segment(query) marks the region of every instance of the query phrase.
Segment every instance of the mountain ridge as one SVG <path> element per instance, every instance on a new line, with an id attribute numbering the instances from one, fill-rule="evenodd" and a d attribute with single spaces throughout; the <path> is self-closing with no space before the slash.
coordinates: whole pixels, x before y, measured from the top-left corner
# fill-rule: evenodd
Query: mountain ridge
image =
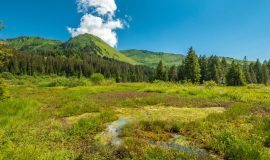
<path id="1" fill-rule="evenodd" d="M 99 38 L 93 35 L 89 34 L 84 34 L 68 39 L 70 40 L 64 42 L 57 40 L 53 40 L 45 38 L 34 36 L 22 36 L 15 38 L 10 39 L 6 39 L 5 42 L 10 46 L 14 48 L 19 51 L 29 53 L 40 53 L 38 52 L 47 53 L 55 53 L 67 50 L 72 53 L 83 53 L 96 54 L 102 57 L 105 57 L 117 60 L 135 65 L 139 64 L 138 63 L 132 59 L 124 55 L 117 50 L 110 46 L 102 40 Z"/>

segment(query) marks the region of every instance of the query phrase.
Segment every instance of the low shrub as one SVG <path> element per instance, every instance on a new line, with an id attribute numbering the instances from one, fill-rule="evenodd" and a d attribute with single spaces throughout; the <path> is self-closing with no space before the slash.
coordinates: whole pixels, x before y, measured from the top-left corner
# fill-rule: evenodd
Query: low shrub
<path id="1" fill-rule="evenodd" d="M 87 84 L 86 82 L 81 79 L 72 78 L 68 79 L 69 78 L 64 78 L 60 77 L 60 78 L 53 79 L 52 81 L 41 86 L 50 87 L 60 87 L 60 86 L 64 87 L 68 87 L 70 88 L 80 86 L 86 86 Z"/>
<path id="2" fill-rule="evenodd" d="M 100 73 L 94 73 L 90 78 L 90 79 L 93 83 L 97 85 L 102 84 L 102 83 L 105 79 L 103 75 Z"/>
<path id="3" fill-rule="evenodd" d="M 212 81 L 204 81 L 204 84 L 203 84 L 206 88 L 211 89 L 217 86 L 217 83 L 216 82 L 211 80 Z"/>
<path id="4" fill-rule="evenodd" d="M 5 79 L 6 80 L 11 80 L 15 79 L 14 75 L 12 73 L 8 72 L 5 72 L 1 73 L 1 78 Z"/>

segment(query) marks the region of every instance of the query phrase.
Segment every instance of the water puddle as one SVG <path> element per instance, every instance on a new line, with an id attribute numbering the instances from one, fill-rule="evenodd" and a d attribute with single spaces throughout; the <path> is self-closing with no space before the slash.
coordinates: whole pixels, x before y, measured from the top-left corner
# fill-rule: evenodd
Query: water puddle
<path id="1" fill-rule="evenodd" d="M 150 144 L 160 146 L 164 148 L 172 149 L 185 152 L 190 154 L 202 157 L 207 157 L 209 156 L 207 151 L 202 149 L 196 149 L 186 146 L 174 143 L 165 142 L 159 141 L 151 141 Z"/>
<path id="2" fill-rule="evenodd" d="M 123 127 L 128 124 L 128 120 L 125 118 L 120 118 L 120 119 L 111 123 L 107 126 L 107 130 L 101 134 L 97 137 L 100 141 L 102 144 L 107 145 L 111 145 L 120 146 L 123 142 L 123 140 L 119 138 L 120 133 L 121 135 L 122 129 Z"/>
<path id="3" fill-rule="evenodd" d="M 105 145 L 109 145 L 120 146 L 123 142 L 123 140 L 119 138 L 120 133 L 121 135 L 122 129 L 123 127 L 128 124 L 131 120 L 130 118 L 121 118 L 111 123 L 107 126 L 107 130 L 96 137 L 101 143 Z M 190 154 L 195 155 L 202 157 L 208 157 L 208 154 L 206 150 L 200 149 L 195 149 L 191 147 L 188 146 L 189 143 L 186 139 L 185 141 L 185 137 L 178 135 L 173 135 L 173 138 L 167 141 L 168 142 L 156 141 L 148 141 L 148 143 L 149 143 L 156 146 L 160 146 L 164 148 L 172 149 L 185 152 Z M 184 142 L 186 142 L 186 144 L 181 144 Z M 177 142 L 180 141 L 181 141 L 181 143 Z"/>

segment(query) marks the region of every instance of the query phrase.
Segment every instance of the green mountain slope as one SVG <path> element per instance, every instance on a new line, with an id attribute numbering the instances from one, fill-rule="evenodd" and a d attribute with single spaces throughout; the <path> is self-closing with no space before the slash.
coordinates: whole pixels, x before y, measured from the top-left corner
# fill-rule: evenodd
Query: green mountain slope
<path id="1" fill-rule="evenodd" d="M 101 56 L 104 57 L 110 58 L 124 62 L 132 64 L 138 64 L 136 61 L 124 55 L 104 42 L 104 41 L 97 37 L 93 35 L 88 34 L 84 34 L 70 39 L 66 42 L 64 42 L 53 40 L 37 37 L 20 37 L 12 39 L 7 39 L 6 42 L 9 45 L 13 47 L 17 50 L 28 53 L 39 53 L 37 52 L 48 53 L 48 52 L 57 53 L 62 52 L 68 50 L 71 52 L 76 53 L 83 53 L 96 54 Z"/>
<path id="2" fill-rule="evenodd" d="M 13 47 L 17 50 L 27 52 L 34 52 L 45 51 L 49 52 L 52 51 L 52 52 L 56 50 L 60 49 L 60 46 L 63 42 L 55 40 L 51 40 L 43 38 L 37 37 L 28 37 L 24 36 L 26 37 L 20 37 L 12 39 L 7 39 L 6 42 L 9 45 Z"/>
<path id="3" fill-rule="evenodd" d="M 131 58 L 139 63 L 146 65 L 150 67 L 156 67 L 156 66 L 159 62 L 161 60 L 163 61 L 164 65 L 168 66 L 177 65 L 177 66 L 181 64 L 185 57 L 184 55 L 179 54 L 175 54 L 159 52 L 154 52 L 143 50 L 125 50 L 120 52 Z"/>
<path id="4" fill-rule="evenodd" d="M 131 49 L 133 50 L 124 50 L 120 52 L 122 53 L 128 57 L 140 63 L 150 67 L 156 67 L 158 63 L 162 60 L 165 66 L 170 66 L 175 65 L 177 66 L 181 64 L 185 58 L 185 56 L 181 54 L 177 54 L 158 52 L 154 52 L 143 50 L 137 50 Z M 235 61 L 238 63 L 243 64 L 243 60 L 240 60 L 228 57 L 225 57 L 225 58 L 229 64 L 233 62 L 231 61 Z M 224 57 L 220 57 L 221 60 Z M 249 63 L 253 62 L 251 61 L 247 62 Z"/>
<path id="5" fill-rule="evenodd" d="M 106 57 L 129 63 L 132 64 L 138 64 L 136 61 L 124 55 L 104 42 L 104 41 L 97 37 L 93 35 L 88 34 L 85 34 L 72 38 L 68 41 L 63 44 L 62 45 L 63 48 L 68 49 L 74 49 L 80 51 L 87 52 L 91 52 L 91 51 L 103 57 Z"/>

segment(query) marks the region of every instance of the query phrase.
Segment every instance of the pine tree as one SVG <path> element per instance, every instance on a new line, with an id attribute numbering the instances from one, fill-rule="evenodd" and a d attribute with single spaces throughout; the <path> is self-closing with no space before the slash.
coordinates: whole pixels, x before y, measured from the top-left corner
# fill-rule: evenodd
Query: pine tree
<path id="1" fill-rule="evenodd" d="M 246 83 L 245 79 L 244 74 L 240 65 L 239 64 L 235 64 L 235 62 L 233 61 L 230 68 L 229 69 L 227 74 L 226 77 L 227 81 L 226 79 L 228 85 L 231 86 L 242 86 L 246 84 Z"/>
<path id="2" fill-rule="evenodd" d="M 266 85 L 268 84 L 269 78 L 269 71 L 267 65 L 268 64 L 263 64 L 262 67 L 262 83 Z"/>
<path id="3" fill-rule="evenodd" d="M 255 64 L 254 67 L 254 71 L 256 75 L 257 83 L 263 83 L 262 67 L 262 65 L 260 61 L 258 60 L 260 59 L 258 59 Z"/>
<path id="4" fill-rule="evenodd" d="M 221 61 L 221 74 L 222 72 L 221 77 L 221 82 L 222 84 L 226 84 L 226 75 L 228 71 L 228 65 L 227 61 L 225 57 L 223 57 Z"/>
<path id="5" fill-rule="evenodd" d="M 243 62 L 243 70 L 247 83 L 252 83 L 251 75 L 248 64 L 247 59 L 247 58 L 245 55 Z"/>
<path id="6" fill-rule="evenodd" d="M 173 82 L 177 81 L 177 69 L 175 65 L 174 65 L 170 67 L 168 77 L 169 75 L 169 81 Z"/>
<path id="7" fill-rule="evenodd" d="M 177 70 L 178 70 L 177 73 L 177 79 L 178 81 L 182 81 L 185 80 L 185 72 L 184 65 L 180 65 Z"/>
<path id="8" fill-rule="evenodd" d="M 201 70 L 201 77 L 200 82 L 201 84 L 205 81 L 207 80 L 207 75 L 208 69 L 207 71 L 208 66 L 207 68 L 208 64 L 208 58 L 207 60 L 206 56 L 203 56 L 199 58 L 199 62 Z"/>
<path id="9" fill-rule="evenodd" d="M 191 83 L 196 83 L 200 82 L 201 75 L 201 71 L 198 58 L 195 52 L 192 47 L 189 50 L 188 54 L 184 62 L 185 78 L 187 80 L 193 82 Z"/>
<path id="10" fill-rule="evenodd" d="M 164 77 L 164 73 L 165 73 L 163 64 L 162 60 L 161 60 L 158 65 L 156 69 L 156 78 L 154 79 L 159 80 L 164 80 L 165 78 Z"/>
<path id="11" fill-rule="evenodd" d="M 216 82 L 217 84 L 221 84 L 222 82 L 222 76 L 223 78 L 221 67 L 221 63 L 219 57 L 215 56 L 211 56 L 208 61 L 208 76 L 207 80 L 212 80 Z"/>

